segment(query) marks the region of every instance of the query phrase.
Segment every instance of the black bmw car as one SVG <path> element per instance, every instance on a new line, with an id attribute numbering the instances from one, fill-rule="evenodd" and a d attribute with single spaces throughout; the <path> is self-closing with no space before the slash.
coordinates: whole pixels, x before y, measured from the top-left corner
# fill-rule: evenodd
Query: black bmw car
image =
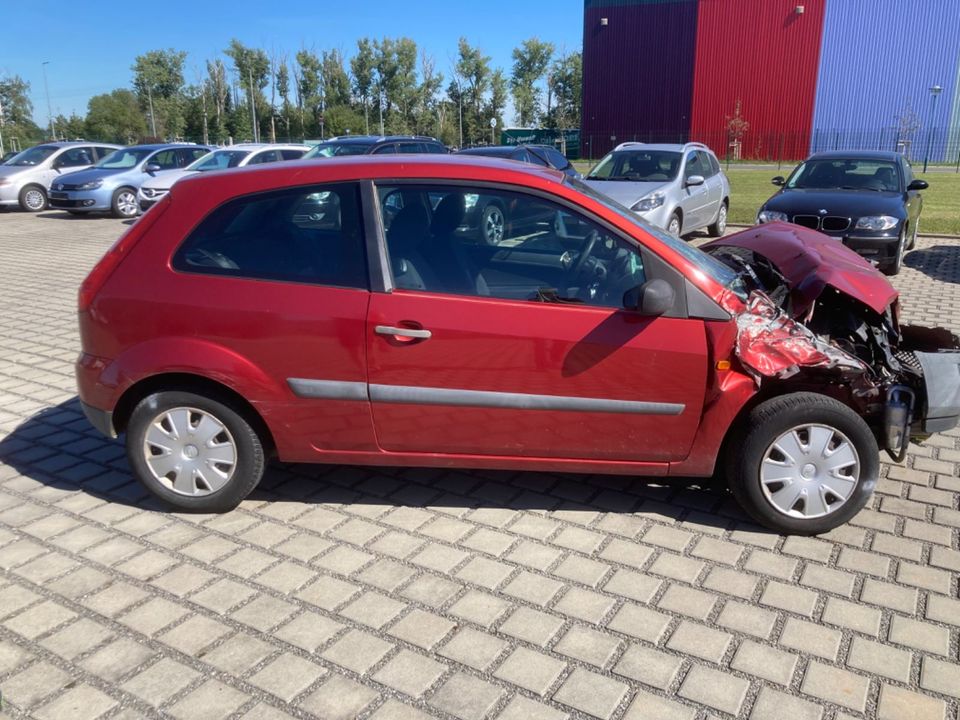
<path id="1" fill-rule="evenodd" d="M 812 228 L 839 240 L 876 265 L 886 274 L 895 275 L 901 270 L 904 253 L 915 246 L 922 206 L 920 191 L 928 187 L 927 181 L 915 179 L 909 162 L 899 153 L 874 151 L 834 151 L 815 154 L 797 166 L 786 180 L 778 175 L 771 181 L 782 188 L 762 206 L 757 217 L 757 223 L 784 221 Z"/>

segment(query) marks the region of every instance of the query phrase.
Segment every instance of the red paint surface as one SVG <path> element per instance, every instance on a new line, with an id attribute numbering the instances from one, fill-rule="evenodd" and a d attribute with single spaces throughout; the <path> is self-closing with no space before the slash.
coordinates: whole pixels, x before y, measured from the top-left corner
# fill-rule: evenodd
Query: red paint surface
<path id="1" fill-rule="evenodd" d="M 127 244 L 123 258 L 79 315 L 83 355 L 76 368 L 81 399 L 97 408 L 112 410 L 126 391 L 145 379 L 168 373 L 188 374 L 217 382 L 246 397 L 268 425 L 282 460 L 393 465 L 421 465 L 664 474 L 673 462 L 709 474 L 730 421 L 749 396 L 741 382 L 734 393 L 724 393 L 734 374 L 719 378 L 712 361 L 729 358 L 733 322 L 707 324 L 697 319 L 646 318 L 621 310 L 397 292 L 385 294 L 301 284 L 173 272 L 169 260 L 182 239 L 213 208 L 236 196 L 281 188 L 378 177 L 492 181 L 549 193 L 577 204 L 644 245 L 718 302 L 725 292 L 684 257 L 628 219 L 567 185 L 559 173 L 486 158 L 370 158 L 280 164 L 190 178 L 174 186 L 167 211 L 147 215 L 143 236 Z M 310 400 L 295 397 L 285 382 L 290 377 L 681 403 L 687 407 L 680 416 L 658 416 L 389 405 L 373 406 L 367 401 Z M 396 346 L 371 330 L 375 324 L 415 321 L 435 332 L 427 343 Z M 705 401 L 711 423 L 702 422 Z"/>
<path id="2" fill-rule="evenodd" d="M 690 138 L 708 143 L 721 156 L 726 155 L 727 116 L 734 116 L 737 101 L 741 101 L 741 116 L 750 124 L 742 143 L 742 156 L 774 159 L 806 157 L 809 147 L 826 0 L 700 0 L 698 15 L 692 117 Z M 803 15 L 794 12 L 798 5 L 804 6 Z"/>

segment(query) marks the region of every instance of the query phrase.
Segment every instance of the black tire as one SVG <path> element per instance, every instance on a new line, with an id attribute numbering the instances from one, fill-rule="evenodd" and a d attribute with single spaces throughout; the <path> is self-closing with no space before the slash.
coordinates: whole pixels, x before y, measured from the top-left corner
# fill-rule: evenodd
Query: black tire
<path id="1" fill-rule="evenodd" d="M 502 207 L 496 203 L 490 203 L 484 207 L 481 216 L 479 228 L 481 240 L 487 245 L 496 246 L 504 239 L 506 228 L 506 218 Z"/>
<path id="2" fill-rule="evenodd" d="M 669 233 L 678 238 L 681 237 L 682 227 L 682 220 L 679 212 L 675 211 L 671 216 L 665 229 Z M 676 222 L 676 232 L 674 233 L 671 229 L 674 225 Z"/>
<path id="3" fill-rule="evenodd" d="M 137 478 L 151 494 L 180 510 L 191 512 L 226 512 L 235 508 L 260 483 L 265 467 L 265 455 L 261 438 L 240 409 L 222 400 L 182 391 L 165 391 L 149 395 L 136 405 L 127 424 L 125 440 L 128 460 Z M 148 430 L 161 414 L 179 408 L 197 410 L 210 415 L 223 425 L 232 440 L 236 458 L 232 473 L 224 485 L 214 491 L 199 495 L 186 495 L 175 491 L 155 475 L 147 464 L 145 445 Z"/>
<path id="4" fill-rule="evenodd" d="M 879 473 L 879 448 L 871 429 L 857 413 L 837 400 L 815 393 L 799 392 L 773 398 L 762 403 L 751 410 L 729 443 L 726 461 L 727 479 L 731 491 L 744 510 L 757 522 L 773 530 L 787 534 L 814 535 L 826 532 L 847 522 L 866 505 L 873 493 Z M 766 454 L 776 440 L 793 429 L 807 424 L 825 426 L 843 434 L 854 448 L 859 464 L 859 474 L 855 485 L 844 502 L 819 517 L 796 517 L 779 510 L 767 496 L 761 481 L 761 467 Z"/>
<path id="5" fill-rule="evenodd" d="M 139 212 L 139 205 L 136 191 L 128 187 L 120 187 L 114 193 L 111 202 L 111 213 L 114 218 L 127 219 L 135 218 Z"/>
<path id="6" fill-rule="evenodd" d="M 39 212 L 48 208 L 48 198 L 46 190 L 42 186 L 31 184 L 21 188 L 18 199 L 21 209 L 27 212 Z M 34 199 L 39 197 L 39 200 Z"/>
<path id="7" fill-rule="evenodd" d="M 710 237 L 721 237 L 725 231 L 727 223 L 728 202 L 725 198 L 717 212 L 718 213 L 715 222 L 708 226 L 707 230 Z"/>
<path id="8" fill-rule="evenodd" d="M 896 253 L 894 258 L 881 265 L 880 269 L 882 273 L 888 276 L 896 276 L 902 270 L 903 260 L 906 250 L 906 234 L 904 229 L 899 235 Z"/>

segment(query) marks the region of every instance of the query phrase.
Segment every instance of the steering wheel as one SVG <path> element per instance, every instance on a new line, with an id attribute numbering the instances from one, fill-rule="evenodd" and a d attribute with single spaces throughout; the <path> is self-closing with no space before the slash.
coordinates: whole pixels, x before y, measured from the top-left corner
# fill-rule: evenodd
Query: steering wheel
<path id="1" fill-rule="evenodd" d="M 584 248 L 580 253 L 579 257 L 572 269 L 572 276 L 576 277 L 581 273 L 585 266 L 586 262 L 591 255 L 594 248 L 599 239 L 599 234 L 595 229 L 588 234 Z"/>

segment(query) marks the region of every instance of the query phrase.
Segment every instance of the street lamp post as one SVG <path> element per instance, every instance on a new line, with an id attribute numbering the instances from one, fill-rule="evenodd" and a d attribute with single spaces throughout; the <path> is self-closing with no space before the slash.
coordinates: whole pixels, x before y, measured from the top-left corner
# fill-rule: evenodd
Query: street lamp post
<path id="1" fill-rule="evenodd" d="M 923 173 L 927 172 L 929 157 L 931 150 L 932 136 L 934 129 L 934 125 L 936 101 L 942 91 L 942 87 L 938 85 L 933 85 L 929 90 L 931 97 L 931 109 L 929 123 L 926 151 L 924 160 Z"/>
<path id="2" fill-rule="evenodd" d="M 51 140 L 55 140 L 56 139 L 49 92 L 46 68 L 50 61 L 42 61 L 42 67 L 46 99 L 48 110 L 48 118 Z"/>

